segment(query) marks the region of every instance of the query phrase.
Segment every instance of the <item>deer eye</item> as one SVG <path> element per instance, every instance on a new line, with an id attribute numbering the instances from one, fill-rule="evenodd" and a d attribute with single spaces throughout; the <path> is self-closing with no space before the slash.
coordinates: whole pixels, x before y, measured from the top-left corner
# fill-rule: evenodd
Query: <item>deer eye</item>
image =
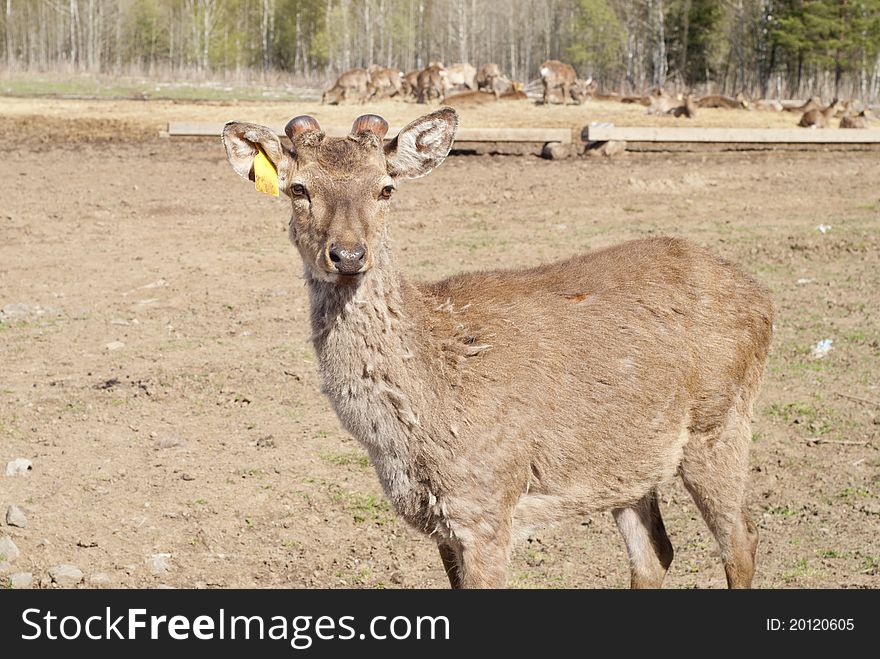
<path id="1" fill-rule="evenodd" d="M 394 191 L 394 185 L 388 185 L 384 187 L 381 192 L 379 196 L 383 199 L 389 199 L 392 195 Z"/>
<path id="2" fill-rule="evenodd" d="M 292 192 L 296 195 L 305 195 L 306 193 L 305 187 L 302 184 L 296 183 L 291 188 Z"/>

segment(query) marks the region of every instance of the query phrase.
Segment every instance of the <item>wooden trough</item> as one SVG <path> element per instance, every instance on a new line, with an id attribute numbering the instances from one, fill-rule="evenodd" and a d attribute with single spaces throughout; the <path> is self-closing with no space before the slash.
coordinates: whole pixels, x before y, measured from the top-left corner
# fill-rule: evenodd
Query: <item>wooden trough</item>
<path id="1" fill-rule="evenodd" d="M 565 128 L 459 128 L 452 152 L 529 154 L 538 152 L 545 157 L 554 158 L 566 157 L 569 153 L 572 142 L 572 131 Z M 219 137 L 223 128 L 223 123 L 213 123 L 169 122 L 167 132 L 159 133 L 163 137 Z M 328 127 L 323 129 L 326 134 L 333 137 L 346 136 L 351 128 Z M 401 127 L 392 126 L 388 132 L 389 139 L 396 135 Z M 284 136 L 283 125 L 271 127 L 277 135 Z"/>
<path id="2" fill-rule="evenodd" d="M 880 148 L 880 129 L 816 129 L 794 128 L 787 129 L 667 127 L 618 127 L 608 124 L 591 124 L 583 128 L 581 138 L 587 145 L 587 151 L 601 149 L 609 152 L 627 150 L 743 150 L 789 148 Z"/>

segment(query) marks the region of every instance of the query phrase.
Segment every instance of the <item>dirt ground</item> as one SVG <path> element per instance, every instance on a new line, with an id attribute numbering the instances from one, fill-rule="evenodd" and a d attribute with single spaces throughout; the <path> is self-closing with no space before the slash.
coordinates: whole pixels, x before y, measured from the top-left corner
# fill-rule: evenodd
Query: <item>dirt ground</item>
<path id="1" fill-rule="evenodd" d="M 0 507 L 16 504 L 26 515 L 26 527 L 0 525 L 22 554 L 0 568 L 2 574 L 33 572 L 35 587 L 51 587 L 50 568 L 69 563 L 83 571 L 85 585 L 121 587 L 446 587 L 435 544 L 395 518 L 359 445 L 344 433 L 319 389 L 298 257 L 285 236 L 285 202 L 260 195 L 230 170 L 218 141 L 160 141 L 153 132 L 164 120 L 285 120 L 282 108 L 159 104 L 0 99 L 0 310 L 0 470 L 17 457 L 33 461 L 26 476 L 0 476 Z M 645 235 L 684 235 L 741 264 L 771 289 L 777 306 L 776 337 L 755 424 L 748 506 L 761 530 L 756 587 L 879 587 L 880 575 L 880 160 L 875 153 L 816 152 L 631 154 L 617 160 L 576 159 L 550 162 L 533 157 L 454 156 L 429 177 L 405 184 L 396 197 L 391 227 L 402 267 L 415 278 L 437 278 L 465 270 L 515 264 L 531 265 Z M 608 513 L 545 530 L 516 550 L 510 571 L 512 587 L 626 587 L 629 580 L 624 548 Z M 682 486 L 675 481 L 662 489 L 661 506 L 676 555 L 665 585 L 674 588 L 722 588 L 724 579 L 715 544 Z M 824 338 L 834 341 L 826 357 L 813 358 L 811 349 Z M 336 108 L 331 118 L 350 121 L 360 108 Z M 392 122 L 421 109 L 406 106 Z"/>

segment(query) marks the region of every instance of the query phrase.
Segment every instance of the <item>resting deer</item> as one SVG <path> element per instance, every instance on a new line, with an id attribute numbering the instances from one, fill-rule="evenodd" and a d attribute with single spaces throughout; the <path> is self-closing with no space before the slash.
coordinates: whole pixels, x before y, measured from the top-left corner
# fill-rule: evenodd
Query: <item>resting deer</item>
<path id="1" fill-rule="evenodd" d="M 872 116 L 869 110 L 865 109 L 855 116 L 846 115 L 841 118 L 839 124 L 839 128 L 846 129 L 867 129 L 871 127 L 869 123 Z"/>
<path id="2" fill-rule="evenodd" d="M 293 207 L 288 235 L 302 257 L 311 310 L 311 328 L 324 390 L 344 427 L 364 445 L 388 498 L 405 521 L 435 538 L 452 587 L 503 587 L 512 546 L 540 527 L 574 516 L 611 510 L 629 552 L 632 587 L 659 587 L 674 555 L 659 510 L 657 488 L 679 473 L 719 544 L 729 587 L 751 586 L 758 533 L 744 506 L 752 412 L 771 338 L 772 310 L 767 292 L 735 266 L 686 241 L 669 238 L 642 239 L 537 267 L 465 273 L 435 283 L 414 283 L 400 273 L 388 238 L 391 200 L 402 181 L 426 175 L 443 162 L 453 143 L 459 116 L 449 107 L 415 120 L 383 146 L 387 123 L 375 114 L 357 118 L 347 138 L 327 138 L 314 118 L 299 115 L 287 124 L 288 149 L 269 128 L 235 121 L 224 126 L 223 140 L 231 167 L 245 179 L 265 175 L 267 157 Z"/>
<path id="3" fill-rule="evenodd" d="M 814 109 L 806 111 L 802 116 L 798 124 L 800 127 L 815 128 L 826 128 L 830 126 L 830 121 L 834 114 L 838 105 L 839 101 L 835 98 L 830 105 L 823 109 Z"/>

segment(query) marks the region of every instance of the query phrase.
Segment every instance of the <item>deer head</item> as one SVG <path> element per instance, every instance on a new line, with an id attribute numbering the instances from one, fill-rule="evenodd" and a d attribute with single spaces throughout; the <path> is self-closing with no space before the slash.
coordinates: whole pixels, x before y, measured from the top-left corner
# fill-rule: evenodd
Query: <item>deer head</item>
<path id="1" fill-rule="evenodd" d="M 255 180 L 254 160 L 264 155 L 277 172 L 279 191 L 290 197 L 292 208 L 288 235 L 302 256 L 307 277 L 336 284 L 354 284 L 373 267 L 376 255 L 383 247 L 390 201 L 401 180 L 422 177 L 441 164 L 450 151 L 458 125 L 458 116 L 452 108 L 443 108 L 409 123 L 391 142 L 383 143 L 389 125 L 382 117 L 369 114 L 357 118 L 345 138 L 328 138 L 311 116 L 297 116 L 288 123 L 285 130 L 293 148 L 286 149 L 273 131 L 260 125 L 237 122 L 226 123 L 222 136 L 229 162 L 239 176 Z"/>

